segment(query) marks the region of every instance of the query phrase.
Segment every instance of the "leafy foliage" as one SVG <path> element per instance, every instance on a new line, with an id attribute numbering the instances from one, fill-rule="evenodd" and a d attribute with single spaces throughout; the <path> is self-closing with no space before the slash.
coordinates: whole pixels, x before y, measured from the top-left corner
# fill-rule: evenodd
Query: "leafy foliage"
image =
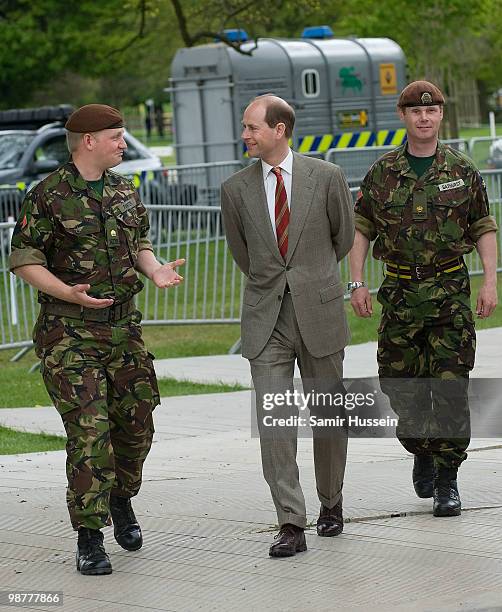
<path id="1" fill-rule="evenodd" d="M 502 54 L 502 13 L 499 0 L 418 0 L 413 3 L 402 0 L 273 0 L 111 0 L 102 3 L 89 0 L 0 0 L 0 63 L 1 107 L 26 106 L 34 102 L 79 104 L 98 99 L 121 105 L 136 103 L 148 97 L 160 98 L 168 82 L 170 62 L 177 48 L 214 41 L 225 28 L 244 28 L 252 38 L 267 36 L 298 36 L 304 26 L 325 23 L 332 26 L 337 36 L 387 36 L 401 45 L 408 59 L 411 78 L 423 76 L 443 82 L 469 77 L 484 82 L 486 91 L 502 85 L 502 63 L 497 60 Z"/>

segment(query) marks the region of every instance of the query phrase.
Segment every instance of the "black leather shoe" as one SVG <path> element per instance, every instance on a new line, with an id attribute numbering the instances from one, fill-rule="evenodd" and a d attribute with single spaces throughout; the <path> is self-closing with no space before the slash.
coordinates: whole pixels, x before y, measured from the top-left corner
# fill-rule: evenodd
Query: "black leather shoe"
<path id="1" fill-rule="evenodd" d="M 141 529 L 137 521 L 129 498 L 114 496 L 110 496 L 110 510 L 114 527 L 114 537 L 119 545 L 126 550 L 131 551 L 136 551 L 142 547 L 143 542 Z"/>
<path id="2" fill-rule="evenodd" d="M 342 533 L 344 524 L 342 509 L 342 501 L 340 500 L 334 507 L 330 509 L 322 505 L 320 510 L 320 514 L 317 523 L 317 533 L 319 536 L 330 537 L 336 536 Z"/>
<path id="3" fill-rule="evenodd" d="M 104 538 L 101 531 L 85 528 L 79 528 L 76 557 L 76 565 L 77 569 L 81 574 L 88 575 L 103 575 L 112 573 L 112 568 L 109 557 L 105 551 L 103 543 Z"/>
<path id="4" fill-rule="evenodd" d="M 274 537 L 277 541 L 272 544 L 269 551 L 269 555 L 272 557 L 288 557 L 293 556 L 298 552 L 302 552 L 307 550 L 305 537 L 303 529 L 291 524 L 285 524 L 280 528 L 279 533 Z"/>
<path id="5" fill-rule="evenodd" d="M 415 455 L 412 474 L 413 484 L 416 494 L 420 498 L 429 498 L 433 497 L 434 462 L 432 455 Z"/>
<path id="6" fill-rule="evenodd" d="M 433 515 L 437 517 L 457 516 L 461 514 L 461 502 L 457 486 L 457 468 L 439 468 L 434 479 L 434 486 L 433 495 L 434 499 L 433 506 Z"/>

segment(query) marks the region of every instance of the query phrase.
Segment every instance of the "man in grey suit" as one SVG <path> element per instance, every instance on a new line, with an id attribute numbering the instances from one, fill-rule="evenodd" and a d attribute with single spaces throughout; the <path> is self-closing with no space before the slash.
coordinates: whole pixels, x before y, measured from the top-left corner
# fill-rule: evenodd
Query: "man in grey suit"
<path id="1" fill-rule="evenodd" d="M 306 549 L 304 530 L 306 523 L 306 510 L 296 462 L 298 410 L 296 406 L 277 401 L 270 411 L 264 402 L 267 393 L 283 393 L 292 389 L 295 359 L 302 375 L 303 391 L 340 392 L 342 376 L 344 348 L 349 339 L 343 300 L 344 288 L 340 280 L 338 263 L 350 250 L 354 239 L 353 202 L 345 179 L 338 166 L 291 152 L 288 142 L 295 122 L 295 112 L 283 99 L 265 94 L 253 100 L 244 112 L 242 136 L 250 156 L 261 159 L 223 182 L 221 193 L 222 214 L 227 241 L 233 257 L 247 278 L 241 319 L 242 355 L 249 359 L 256 396 L 257 419 L 260 436 L 263 471 L 276 508 L 280 529 L 270 549 L 270 557 L 291 556 Z M 334 536 L 343 531 L 342 490 L 347 444 L 346 430 L 342 427 L 313 427 L 315 475 L 321 510 L 317 525 L 317 535 Z M 285 426 L 269 426 L 273 417 L 297 416 Z M 324 414 L 334 415 L 336 410 L 332 405 Z M 310 406 L 311 415 L 319 407 Z"/>

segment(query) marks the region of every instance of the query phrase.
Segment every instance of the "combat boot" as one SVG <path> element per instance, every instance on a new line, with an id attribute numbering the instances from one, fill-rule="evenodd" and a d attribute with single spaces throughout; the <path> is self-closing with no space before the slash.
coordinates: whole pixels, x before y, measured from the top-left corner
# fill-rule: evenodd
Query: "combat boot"
<path id="1" fill-rule="evenodd" d="M 433 515 L 437 517 L 456 516 L 461 515 L 461 502 L 457 486 L 457 468 L 438 468 L 437 473 L 434 478 L 434 486 L 433 495 L 434 499 L 433 506 Z"/>
<path id="2" fill-rule="evenodd" d="M 112 573 L 112 567 L 110 561 L 103 544 L 104 537 L 102 531 L 85 528 L 79 528 L 76 557 L 76 565 L 77 569 L 81 574 L 88 575 L 102 575 Z"/>
<path id="3" fill-rule="evenodd" d="M 413 485 L 417 496 L 420 498 L 429 498 L 433 497 L 434 462 L 432 455 L 414 455 L 414 462 L 412 474 Z"/>
<path id="4" fill-rule="evenodd" d="M 126 550 L 133 551 L 141 549 L 143 542 L 141 529 L 137 521 L 129 498 L 121 497 L 112 495 L 110 498 L 110 510 L 114 527 L 114 536 L 118 544 Z"/>

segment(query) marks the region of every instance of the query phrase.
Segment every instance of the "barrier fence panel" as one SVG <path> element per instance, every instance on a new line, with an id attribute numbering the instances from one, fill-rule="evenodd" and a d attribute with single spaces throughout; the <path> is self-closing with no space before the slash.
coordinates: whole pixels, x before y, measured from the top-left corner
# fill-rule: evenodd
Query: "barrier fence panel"
<path id="1" fill-rule="evenodd" d="M 496 170 L 482 170 L 481 174 L 485 182 L 488 197 L 490 205 L 490 214 L 495 217 L 499 230 L 497 233 L 498 250 L 497 255 L 497 271 L 502 272 L 502 169 Z M 465 259 L 471 274 L 482 274 L 482 267 L 480 259 L 476 251 L 474 251 Z"/>
<path id="2" fill-rule="evenodd" d="M 175 206 L 153 205 L 148 207 L 151 223 L 155 230 L 153 245 L 157 257 L 164 262 L 185 257 L 187 263 L 179 269 L 185 281 L 176 289 L 160 290 L 149 281 L 145 281 L 145 288 L 137 298 L 138 308 L 143 312 L 145 325 L 217 323 L 238 323 L 244 287 L 244 277 L 234 263 L 227 247 L 222 227 L 220 210 L 218 206 Z M 15 223 L 0 223 L 0 349 L 30 346 L 32 329 L 38 312 L 36 291 L 8 271 L 8 254 L 10 247 L 10 239 Z M 498 225 L 502 228 L 502 170 L 482 172 L 490 199 L 491 212 L 497 220 Z M 383 277 L 383 264 L 369 256 L 367 262 L 366 277 L 370 290 L 376 291 Z M 483 270 L 476 252 L 465 258 L 471 274 L 479 274 Z M 502 271 L 502 232 L 498 232 L 498 271 Z M 341 275 L 344 283 L 351 279 L 346 258 L 341 265 Z M 357 192 L 358 188 L 354 186 L 352 193 Z"/>
<path id="3" fill-rule="evenodd" d="M 385 153 L 394 149 L 394 146 L 375 146 L 373 147 L 347 148 L 331 149 L 327 151 L 325 157 L 326 161 L 336 164 L 341 167 L 350 186 L 353 187 L 358 187 L 371 165 Z"/>
<path id="4" fill-rule="evenodd" d="M 37 291 L 26 283 L 9 272 L 8 263 L 8 256 L 10 249 L 10 240 L 15 225 L 14 221 L 9 223 L 0 223 L 0 255 L 1 259 L 0 276 L 0 349 L 30 346 L 32 330 L 38 313 Z"/>
<path id="5" fill-rule="evenodd" d="M 11 216 L 11 218 L 17 219 L 25 193 L 25 190 L 13 186 L 11 187 L 0 187 L 0 222 L 7 222 Z"/>
<path id="6" fill-rule="evenodd" d="M 143 312 L 145 324 L 237 323 L 240 319 L 240 307 L 244 286 L 243 277 L 233 260 L 228 250 L 222 228 L 220 208 L 216 207 L 150 206 L 149 213 L 151 221 L 158 231 L 153 242 L 154 251 L 158 259 L 163 262 L 183 258 L 187 261 L 179 270 L 185 281 L 175 290 L 161 290 L 149 282 L 138 298 L 138 307 Z"/>
<path id="7" fill-rule="evenodd" d="M 476 164 L 478 168 L 482 170 L 495 168 L 502 169 L 502 138 L 484 137 L 474 137 L 469 140 L 469 150 L 468 154 Z"/>
<path id="8" fill-rule="evenodd" d="M 444 139 L 446 140 L 441 139 L 441 143 L 448 145 L 452 148 L 457 150 L 464 154 L 469 155 L 469 144 L 468 140 L 460 138 L 455 139 Z"/>
<path id="9" fill-rule="evenodd" d="M 236 159 L 231 161 L 204 163 L 191 165 L 166 167 L 146 173 L 146 179 L 140 182 L 139 191 L 144 203 L 148 205 L 192 205 L 204 206 L 219 205 L 220 186 L 223 181 L 243 167 L 242 163 Z"/>

